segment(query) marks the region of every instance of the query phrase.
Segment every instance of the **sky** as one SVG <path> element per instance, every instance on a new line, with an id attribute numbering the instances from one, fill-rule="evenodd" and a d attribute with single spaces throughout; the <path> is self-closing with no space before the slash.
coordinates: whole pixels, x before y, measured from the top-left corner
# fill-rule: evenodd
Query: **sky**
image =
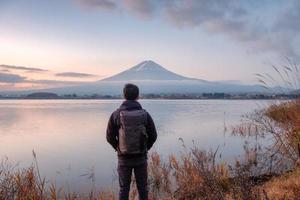
<path id="1" fill-rule="evenodd" d="M 78 84 L 103 79 L 127 69 L 145 60 L 153 60 L 171 71 L 189 77 L 210 80 L 227 80 L 250 84 L 257 83 L 256 73 L 272 73 L 271 65 L 285 65 L 287 58 L 299 63 L 300 59 L 300 0 L 230 0 L 222 1 L 200 0 L 50 0 L 0 0 L 0 89 L 13 89 L 53 87 Z"/>

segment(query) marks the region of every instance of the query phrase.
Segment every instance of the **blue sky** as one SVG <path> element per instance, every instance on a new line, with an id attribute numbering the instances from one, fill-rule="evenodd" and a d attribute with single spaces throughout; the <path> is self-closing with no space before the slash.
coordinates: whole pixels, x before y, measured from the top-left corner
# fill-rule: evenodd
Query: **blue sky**
<path id="1" fill-rule="evenodd" d="M 128 68 L 144 60 L 153 60 L 172 71 L 186 76 L 210 80 L 237 80 L 246 83 L 256 83 L 255 73 L 269 72 L 271 64 L 280 65 L 285 62 L 284 58 L 289 57 L 298 62 L 300 57 L 299 41 L 300 43 L 300 2 L 296 0 L 267 0 L 239 1 L 235 0 L 221 1 L 197 0 L 53 0 L 0 0 L 0 63 L 7 68 L 0 67 L 0 87 L 4 88 L 23 87 L 41 87 L 97 80 L 112 75 Z M 25 70 L 14 68 L 10 68 L 6 66 L 22 66 L 30 68 L 40 68 L 46 71 Z M 62 73 L 66 76 L 56 75 Z"/>

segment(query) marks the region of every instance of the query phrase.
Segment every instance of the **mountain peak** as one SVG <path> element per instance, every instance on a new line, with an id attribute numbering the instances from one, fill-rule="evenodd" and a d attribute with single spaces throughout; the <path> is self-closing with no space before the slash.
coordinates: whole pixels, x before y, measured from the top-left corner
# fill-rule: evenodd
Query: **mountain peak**
<path id="1" fill-rule="evenodd" d="M 162 71 L 163 69 L 163 71 L 167 70 L 160 65 L 151 60 L 147 60 L 145 61 L 144 61 L 140 63 L 129 69 L 129 70 L 136 71 Z"/>
<path id="2" fill-rule="evenodd" d="M 160 80 L 164 81 L 163 80 L 167 81 L 172 80 L 190 80 L 190 78 L 179 75 L 166 69 L 160 65 L 151 60 L 146 60 L 120 73 L 108 78 L 101 80 L 102 81 L 139 81 Z"/>

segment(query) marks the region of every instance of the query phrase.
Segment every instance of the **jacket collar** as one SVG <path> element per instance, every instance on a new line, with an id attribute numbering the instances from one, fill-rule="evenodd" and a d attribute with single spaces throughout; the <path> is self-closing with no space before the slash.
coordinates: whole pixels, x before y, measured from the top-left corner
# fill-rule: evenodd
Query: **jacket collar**
<path id="1" fill-rule="evenodd" d="M 123 101 L 123 102 L 120 107 L 120 110 L 138 110 L 142 109 L 142 108 L 141 104 L 137 101 L 133 100 L 127 100 Z"/>

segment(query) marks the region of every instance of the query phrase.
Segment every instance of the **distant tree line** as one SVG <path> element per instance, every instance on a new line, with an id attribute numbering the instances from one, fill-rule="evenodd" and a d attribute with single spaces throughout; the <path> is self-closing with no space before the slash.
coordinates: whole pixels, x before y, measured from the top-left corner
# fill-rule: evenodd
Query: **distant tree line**
<path id="1" fill-rule="evenodd" d="M 251 93 L 238 93 L 234 94 L 224 93 L 212 93 L 190 94 L 168 93 L 157 94 L 151 93 L 149 94 L 141 94 L 141 99 L 293 99 L 300 98 L 300 94 L 273 94 Z M 121 95 L 103 95 L 97 94 L 85 95 L 75 94 L 77 93 L 59 95 L 55 93 L 41 92 L 33 93 L 26 95 L 19 95 L 21 96 L 14 95 L 0 96 L 0 99 L 121 99 L 124 97 Z"/>

